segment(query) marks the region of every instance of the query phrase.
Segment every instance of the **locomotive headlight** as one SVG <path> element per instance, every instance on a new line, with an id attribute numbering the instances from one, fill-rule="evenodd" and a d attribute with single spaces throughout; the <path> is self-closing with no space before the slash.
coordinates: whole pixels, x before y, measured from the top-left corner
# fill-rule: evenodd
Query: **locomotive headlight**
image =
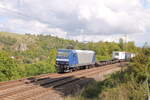
<path id="1" fill-rule="evenodd" d="M 56 61 L 56 65 L 57 64 L 60 62 Z"/>

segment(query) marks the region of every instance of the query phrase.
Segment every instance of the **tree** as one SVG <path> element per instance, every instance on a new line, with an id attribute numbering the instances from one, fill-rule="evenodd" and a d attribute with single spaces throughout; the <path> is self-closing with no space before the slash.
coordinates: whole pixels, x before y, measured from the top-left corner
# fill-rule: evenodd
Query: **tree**
<path id="1" fill-rule="evenodd" d="M 56 56 L 57 52 L 56 49 L 51 49 L 50 52 L 48 59 L 49 60 L 48 63 L 49 61 L 51 71 L 54 71 L 52 72 L 56 71 L 55 67 L 56 61 Z"/>
<path id="2" fill-rule="evenodd" d="M 0 81 L 4 81 L 16 79 L 20 77 L 19 72 L 19 68 L 17 64 L 14 59 L 10 58 L 6 52 L 0 52 Z"/>
<path id="3" fill-rule="evenodd" d="M 136 51 L 136 47 L 134 42 L 133 41 L 129 41 L 127 44 L 127 48 L 129 49 L 126 49 L 130 52 L 135 52 Z"/>
<path id="4" fill-rule="evenodd" d="M 119 41 L 119 45 L 122 51 L 123 49 L 124 51 L 124 42 L 122 38 L 120 38 Z"/>

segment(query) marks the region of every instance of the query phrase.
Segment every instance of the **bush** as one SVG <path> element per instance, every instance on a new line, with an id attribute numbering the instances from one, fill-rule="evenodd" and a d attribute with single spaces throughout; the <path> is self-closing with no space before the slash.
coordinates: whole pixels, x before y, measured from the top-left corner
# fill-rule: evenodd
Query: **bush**
<path id="1" fill-rule="evenodd" d="M 5 81 L 17 79 L 20 77 L 19 70 L 20 69 L 17 64 L 15 60 L 8 56 L 9 55 L 5 52 L 0 52 L 0 81 Z"/>
<path id="2" fill-rule="evenodd" d="M 45 62 L 37 62 L 39 63 L 31 64 L 27 64 L 25 67 L 25 74 L 26 72 L 25 76 L 33 76 L 42 74 L 56 72 L 53 68 L 53 66 Z"/>

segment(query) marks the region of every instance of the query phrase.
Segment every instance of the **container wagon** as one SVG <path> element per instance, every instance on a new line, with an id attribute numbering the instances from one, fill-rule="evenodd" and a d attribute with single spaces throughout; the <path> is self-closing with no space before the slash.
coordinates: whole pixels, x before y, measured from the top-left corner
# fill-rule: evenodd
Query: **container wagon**
<path id="1" fill-rule="evenodd" d="M 64 72 L 71 71 L 75 70 L 89 68 L 87 67 L 93 66 L 95 65 L 96 59 L 95 53 L 94 51 L 86 50 L 80 50 L 64 49 L 59 49 L 57 54 L 56 61 L 56 65 L 58 72 L 61 72 L 59 73 Z"/>
<path id="2" fill-rule="evenodd" d="M 136 54 L 127 52 L 117 51 L 113 51 L 112 55 L 112 59 L 121 60 L 128 60 L 134 57 L 136 56 L 134 55 Z"/>

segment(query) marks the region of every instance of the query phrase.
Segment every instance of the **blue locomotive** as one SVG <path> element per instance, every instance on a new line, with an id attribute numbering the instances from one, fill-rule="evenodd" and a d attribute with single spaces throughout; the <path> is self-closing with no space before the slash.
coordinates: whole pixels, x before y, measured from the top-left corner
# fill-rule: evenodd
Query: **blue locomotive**
<path id="1" fill-rule="evenodd" d="M 84 50 L 80 50 L 64 49 L 59 49 L 57 54 L 56 61 L 56 65 L 58 72 L 64 72 L 76 70 L 81 69 L 87 68 L 95 64 L 96 60 L 95 52 L 94 51 Z"/>

